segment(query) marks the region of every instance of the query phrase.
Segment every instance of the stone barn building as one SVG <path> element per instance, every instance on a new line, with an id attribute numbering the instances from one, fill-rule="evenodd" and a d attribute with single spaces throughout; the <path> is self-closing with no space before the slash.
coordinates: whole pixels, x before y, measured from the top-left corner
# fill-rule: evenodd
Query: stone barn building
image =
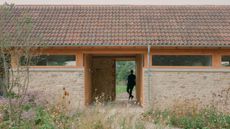
<path id="1" fill-rule="evenodd" d="M 26 12 L 31 16 L 33 23 L 32 31 L 27 40 L 31 40 L 31 45 L 40 47 L 45 46 L 41 51 L 38 61 L 30 67 L 30 92 L 34 93 L 38 92 L 40 96 L 52 101 L 62 93 L 63 86 L 69 93 L 73 106 L 79 106 L 88 105 L 94 102 L 95 98 L 102 95 L 108 100 L 115 100 L 115 62 L 121 60 L 131 60 L 136 62 L 136 95 L 135 97 L 142 107 L 146 107 L 150 105 L 157 108 L 166 108 L 172 106 L 175 102 L 182 101 L 196 101 L 203 105 L 211 104 L 213 101 L 213 96 L 223 96 L 225 91 L 230 88 L 230 6 L 150 6 L 90 5 L 81 5 L 65 6 L 58 5 L 54 6 L 48 5 L 20 5 L 14 7 L 15 18 Z M 38 35 L 42 37 L 42 43 L 33 41 L 33 37 Z M 15 38 L 14 46 L 23 46 L 23 42 Z M 10 32 L 11 26 L 6 24 L 5 29 Z M 12 57 L 12 62 L 16 59 Z"/>

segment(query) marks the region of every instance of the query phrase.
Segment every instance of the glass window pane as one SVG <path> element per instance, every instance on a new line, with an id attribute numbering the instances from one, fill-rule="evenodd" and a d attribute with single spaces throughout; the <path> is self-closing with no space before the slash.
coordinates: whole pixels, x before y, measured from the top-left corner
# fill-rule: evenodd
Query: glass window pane
<path id="1" fill-rule="evenodd" d="M 75 66 L 76 64 L 76 59 L 75 55 L 48 55 L 50 56 L 44 55 L 40 55 L 42 56 L 37 56 L 32 58 L 30 61 L 30 65 L 33 66 Z M 20 64 L 25 66 L 27 63 L 26 64 L 26 59 L 25 57 L 21 57 L 20 62 Z"/>
<path id="2" fill-rule="evenodd" d="M 50 55 L 52 56 L 48 56 L 48 66 L 72 66 L 76 65 L 75 56 L 76 55 Z"/>
<path id="3" fill-rule="evenodd" d="M 31 58 L 30 60 L 25 57 L 24 56 L 20 58 L 20 64 L 23 66 L 28 65 L 28 62 L 30 66 L 46 66 L 47 64 L 47 56 L 43 55 L 44 56 L 36 56 Z"/>
<path id="4" fill-rule="evenodd" d="M 230 67 L 230 56 L 222 56 L 221 61 L 222 66 Z"/>
<path id="5" fill-rule="evenodd" d="M 210 66 L 212 65 L 212 61 L 211 56 L 196 55 L 154 55 L 153 57 L 152 64 L 155 66 Z"/>
<path id="6" fill-rule="evenodd" d="M 30 64 L 33 65 L 42 66 L 46 66 L 47 64 L 47 56 L 43 56 L 45 55 L 41 56 L 33 57 Z"/>

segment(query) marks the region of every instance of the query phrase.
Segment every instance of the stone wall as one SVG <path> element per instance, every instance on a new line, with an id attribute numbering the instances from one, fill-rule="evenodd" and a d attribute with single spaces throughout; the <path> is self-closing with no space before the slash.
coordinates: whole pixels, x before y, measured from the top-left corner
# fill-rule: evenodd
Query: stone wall
<path id="1" fill-rule="evenodd" d="M 84 70 L 83 68 L 73 69 L 60 69 L 56 68 L 58 69 L 31 69 L 30 72 L 30 81 L 29 85 L 30 87 L 28 92 L 29 94 L 30 95 L 35 97 L 35 99 L 38 103 L 43 102 L 47 102 L 51 104 L 57 104 L 63 101 L 64 90 L 68 92 L 65 93 L 65 101 L 68 101 L 68 105 L 73 108 L 82 107 L 84 104 Z"/>
<path id="2" fill-rule="evenodd" d="M 150 104 L 155 108 L 165 109 L 166 108 L 171 108 L 177 104 L 182 102 L 189 103 L 196 103 L 199 107 L 203 107 L 209 105 L 215 105 L 218 109 L 222 110 L 226 110 L 230 111 L 229 98 L 230 100 L 230 70 L 195 70 L 189 69 L 179 70 L 181 69 L 176 70 L 172 70 L 150 69 L 151 70 L 144 69 L 144 91 L 145 97 L 144 102 L 145 106 Z"/>

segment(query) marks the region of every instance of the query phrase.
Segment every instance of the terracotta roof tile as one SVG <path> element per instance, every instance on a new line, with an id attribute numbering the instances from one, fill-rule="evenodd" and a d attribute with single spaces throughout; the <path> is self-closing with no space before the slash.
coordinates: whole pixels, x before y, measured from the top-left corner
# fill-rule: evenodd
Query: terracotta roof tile
<path id="1" fill-rule="evenodd" d="M 26 13 L 32 18 L 33 24 L 32 32 L 28 35 L 28 40 L 31 40 L 31 44 L 53 46 L 71 46 L 104 45 L 112 46 L 117 45 L 121 46 L 126 45 L 136 46 L 141 45 L 166 46 L 195 46 L 216 47 L 221 46 L 230 47 L 230 6 L 121 6 L 113 5 L 115 6 L 79 5 L 73 6 L 14 6 L 14 17 L 19 17 Z M 11 35 L 14 39 L 14 45 L 23 45 L 19 37 L 23 36 L 23 32 L 18 36 Z M 4 31 L 11 32 L 15 29 L 11 23 L 11 21 L 4 26 Z M 34 41 L 34 37 L 41 37 L 43 44 Z"/>

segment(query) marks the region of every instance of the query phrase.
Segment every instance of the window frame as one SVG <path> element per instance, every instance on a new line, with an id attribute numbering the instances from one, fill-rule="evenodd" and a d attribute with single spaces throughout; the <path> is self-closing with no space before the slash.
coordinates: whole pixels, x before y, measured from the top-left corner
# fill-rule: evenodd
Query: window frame
<path id="1" fill-rule="evenodd" d="M 214 54 L 210 52 L 195 52 L 197 51 L 191 52 L 178 52 L 174 51 L 170 52 L 166 52 L 162 51 L 164 52 L 152 52 L 150 55 L 151 59 L 150 57 L 150 64 L 151 62 L 150 67 L 153 68 L 160 68 L 175 69 L 181 69 L 185 68 L 186 70 L 186 68 L 193 69 L 211 68 L 213 68 L 215 64 Z M 209 66 L 154 66 L 153 63 L 153 56 L 155 55 L 176 55 L 180 56 L 181 54 L 181 56 L 185 55 L 189 55 L 193 56 L 194 54 L 194 56 L 198 55 L 211 56 L 211 63 L 213 63 Z"/>
<path id="2" fill-rule="evenodd" d="M 220 64 L 221 68 L 223 68 L 230 69 L 230 66 L 223 66 L 222 63 L 222 57 L 225 56 L 229 56 L 230 58 L 230 53 L 228 54 L 221 54 L 220 57 Z"/>
<path id="3" fill-rule="evenodd" d="M 197 67 L 203 66 L 201 67 L 206 66 L 206 67 L 209 66 L 209 67 L 212 66 L 212 56 L 210 55 L 153 55 L 152 58 L 152 66 L 169 66 L 186 67 L 190 67 L 199 66 Z M 166 59 L 172 58 L 178 61 L 173 61 L 173 63 L 167 62 Z M 194 61 L 196 62 L 190 61 L 193 60 L 193 58 L 198 58 L 198 57 L 202 59 L 198 61 L 200 62 L 198 62 Z M 156 60 L 161 59 L 165 60 L 165 62 L 160 62 Z M 185 60 L 190 62 L 187 65 L 185 61 Z M 202 63 L 198 65 L 193 64 L 196 63 Z M 177 66 L 177 63 L 176 62 L 180 62 Z M 201 60 L 203 59 L 205 58 L 205 60 Z M 187 58 L 189 59 L 184 59 Z M 158 56 L 158 59 L 157 58 Z M 181 59 L 183 60 L 180 60 Z M 209 62 L 206 62 L 207 61 Z"/>
<path id="4" fill-rule="evenodd" d="M 69 66 L 48 66 L 50 65 L 42 66 L 31 65 L 28 67 L 33 68 L 80 68 L 78 61 L 78 54 L 74 53 L 41 53 L 43 54 L 38 54 L 38 56 L 45 55 L 49 56 L 50 55 L 58 55 L 56 56 L 61 55 L 66 56 L 70 55 L 75 56 L 75 65 Z"/>

